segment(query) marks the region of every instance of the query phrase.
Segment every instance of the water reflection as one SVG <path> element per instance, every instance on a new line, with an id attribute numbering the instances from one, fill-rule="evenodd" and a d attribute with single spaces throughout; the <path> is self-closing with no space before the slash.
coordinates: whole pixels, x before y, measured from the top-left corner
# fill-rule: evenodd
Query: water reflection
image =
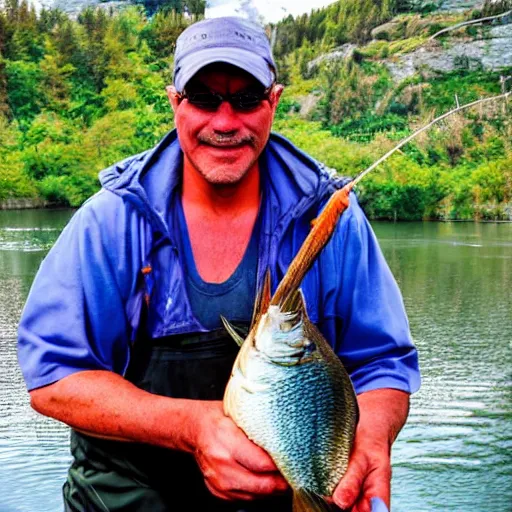
<path id="1" fill-rule="evenodd" d="M 419 349 L 423 375 L 423 389 L 413 397 L 410 420 L 393 448 L 393 512 L 486 512 L 492 510 L 511 510 L 512 490 L 510 485 L 512 436 L 511 374 L 512 290 L 512 225 L 459 223 L 447 224 L 422 223 L 400 224 L 375 223 L 374 227 L 389 263 L 401 287 L 415 340 Z M 69 461 L 67 427 L 32 412 L 17 364 L 15 347 L 17 322 L 34 275 L 42 259 L 71 215 L 71 211 L 0 212 L 0 488 L 10 490 L 0 494 L 0 512 L 54 512 L 62 509 L 61 488 Z"/>
<path id="2" fill-rule="evenodd" d="M 394 449 L 394 470 L 393 491 L 395 511 L 467 511 L 511 510 L 512 496 L 510 483 L 512 432 L 510 421 L 512 413 L 510 394 L 512 387 L 510 376 L 511 360 L 510 344 L 512 329 L 512 226 L 500 224 L 412 224 L 404 225 L 376 224 L 375 228 L 384 251 L 403 292 L 413 334 L 419 350 L 423 374 L 422 390 L 413 397 L 411 416 Z"/>
<path id="3" fill-rule="evenodd" d="M 32 279 L 42 259 L 57 237 L 71 215 L 72 211 L 44 211 L 0 212 L 0 489 L 0 512 L 54 512 L 62 509 L 60 491 L 69 461 L 69 435 L 67 427 L 35 413 L 29 406 L 29 399 L 16 359 L 16 333 L 17 325 Z"/>

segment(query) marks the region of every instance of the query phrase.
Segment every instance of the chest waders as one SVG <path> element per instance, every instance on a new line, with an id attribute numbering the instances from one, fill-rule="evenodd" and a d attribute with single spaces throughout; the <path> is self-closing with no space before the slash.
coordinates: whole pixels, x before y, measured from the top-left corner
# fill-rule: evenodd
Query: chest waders
<path id="1" fill-rule="evenodd" d="M 71 450 L 74 457 L 63 491 L 66 512 L 193 512 L 197 511 L 228 512 L 291 512 L 291 498 L 287 496 L 251 502 L 230 502 L 216 498 L 206 488 L 202 474 L 191 454 L 138 443 L 119 442 L 90 437 L 72 430 L 71 435 Z M 137 343 L 127 373 L 126 378 L 142 389 L 155 394 L 176 398 L 207 400 L 221 400 L 237 353 L 238 347 L 223 329 L 210 332 L 176 336 Z"/>

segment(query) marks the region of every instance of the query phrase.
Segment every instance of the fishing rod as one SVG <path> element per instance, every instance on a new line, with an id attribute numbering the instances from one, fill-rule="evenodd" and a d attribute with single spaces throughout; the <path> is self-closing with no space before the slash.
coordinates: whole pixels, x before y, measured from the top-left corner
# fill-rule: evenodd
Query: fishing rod
<path id="1" fill-rule="evenodd" d="M 456 113 L 483 103 L 500 100 L 506 100 L 512 95 L 512 91 L 496 96 L 480 99 L 461 106 L 457 103 L 456 108 L 436 118 L 407 137 L 366 169 L 361 172 L 347 184 L 333 194 L 318 217 L 313 221 L 311 230 L 293 260 L 270 301 L 270 305 L 281 305 L 297 290 L 304 276 L 311 267 L 316 258 L 331 237 L 339 218 L 349 205 L 349 195 L 353 188 L 369 173 L 393 154 L 417 136 L 431 127 L 435 124 Z"/>

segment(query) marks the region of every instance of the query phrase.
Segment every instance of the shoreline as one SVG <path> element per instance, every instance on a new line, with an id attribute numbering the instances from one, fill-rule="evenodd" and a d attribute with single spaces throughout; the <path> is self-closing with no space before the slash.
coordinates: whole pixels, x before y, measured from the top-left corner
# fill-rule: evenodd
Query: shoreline
<path id="1" fill-rule="evenodd" d="M 62 204 L 49 202 L 41 199 L 27 198 L 11 198 L 6 200 L 0 201 L 0 211 L 31 210 L 37 209 L 46 210 L 76 210 L 77 208 Z M 369 218 L 370 222 L 381 222 L 408 223 L 413 222 L 444 223 L 473 223 L 488 224 L 492 223 L 497 224 L 512 224 L 512 219 L 508 220 L 490 220 L 468 219 L 432 219 L 410 220 L 402 220 L 398 219 L 394 220 L 388 219 L 373 219 Z"/>
<path id="2" fill-rule="evenodd" d="M 0 200 L 0 211 L 24 210 L 37 209 L 71 209 L 71 207 L 57 203 L 53 203 L 39 198 L 10 198 L 8 199 Z"/>

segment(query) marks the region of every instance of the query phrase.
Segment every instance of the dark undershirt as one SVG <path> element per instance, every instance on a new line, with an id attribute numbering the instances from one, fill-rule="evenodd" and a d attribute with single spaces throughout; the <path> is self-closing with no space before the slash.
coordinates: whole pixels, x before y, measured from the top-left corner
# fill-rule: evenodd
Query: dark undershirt
<path id="1" fill-rule="evenodd" d="M 186 288 L 191 307 L 194 314 L 203 327 L 210 330 L 222 327 L 221 315 L 233 322 L 251 322 L 253 308 L 256 292 L 256 282 L 260 225 L 259 214 L 256 220 L 248 245 L 241 262 L 230 277 L 222 283 L 213 283 L 205 282 L 198 273 L 195 263 L 181 199 L 178 203 L 178 219 L 180 230 L 179 247 L 183 256 L 182 260 L 184 265 Z"/>

